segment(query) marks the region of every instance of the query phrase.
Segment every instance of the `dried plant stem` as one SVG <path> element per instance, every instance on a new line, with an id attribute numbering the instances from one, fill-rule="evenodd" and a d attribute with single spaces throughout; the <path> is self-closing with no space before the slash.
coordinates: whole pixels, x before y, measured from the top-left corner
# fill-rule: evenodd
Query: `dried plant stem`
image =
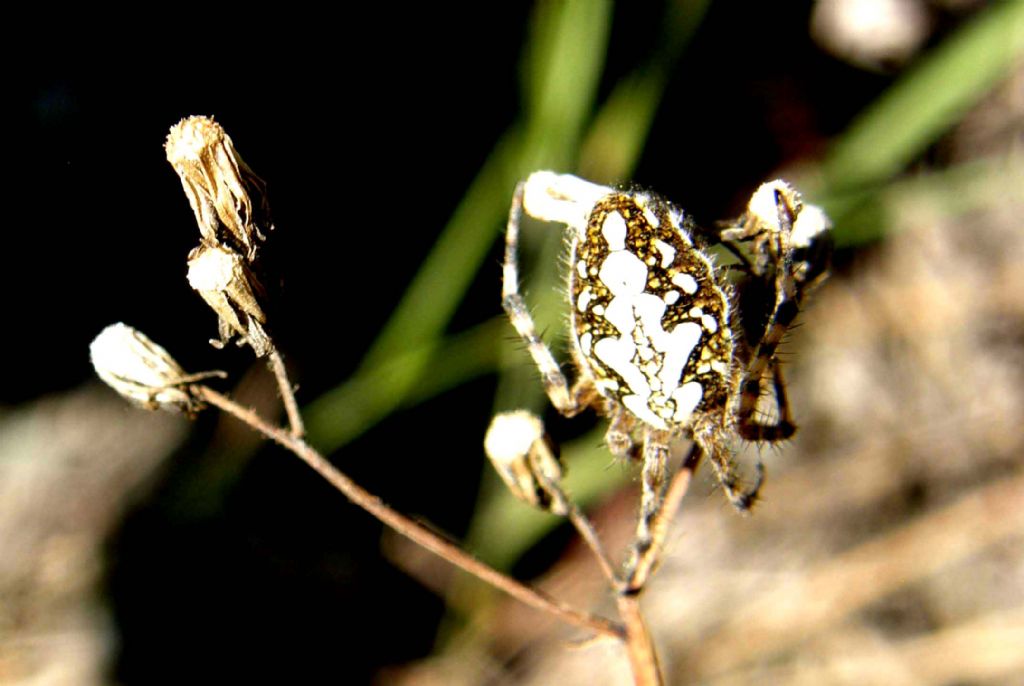
<path id="1" fill-rule="evenodd" d="M 619 589 L 622 583 L 616 574 L 609 558 L 599 538 L 590 521 L 582 511 L 575 504 L 570 502 L 570 506 L 567 516 L 594 555 L 602 571 L 612 588 Z"/>
<path id="2" fill-rule="evenodd" d="M 622 587 L 622 582 L 616 574 L 612 564 L 592 524 L 585 514 L 562 487 L 560 481 L 549 478 L 543 469 L 537 469 L 534 474 L 546 492 L 552 495 L 554 499 L 576 529 L 595 557 L 604 575 L 613 589 L 617 590 Z M 551 459 L 555 459 L 552 454 Z"/>
<path id="3" fill-rule="evenodd" d="M 532 607 L 548 613 L 569 624 L 624 641 L 627 631 L 619 624 L 605 618 L 581 612 L 501 573 L 473 557 L 435 533 L 395 511 L 339 471 L 314 449 L 301 439 L 268 423 L 254 412 L 239 405 L 225 396 L 207 387 L 195 386 L 195 391 L 203 400 L 223 410 L 287 449 L 305 462 L 354 503 L 402 535 L 443 558 L 452 564 Z"/>
<path id="4" fill-rule="evenodd" d="M 269 365 L 275 376 L 287 415 L 292 436 L 296 438 L 302 438 L 305 433 L 304 426 L 295 397 L 293 388 L 288 376 L 282 357 L 275 347 L 269 353 Z"/>
<path id="5" fill-rule="evenodd" d="M 656 651 L 648 629 L 639 608 L 639 596 L 634 593 L 623 592 L 617 598 L 617 608 L 626 628 L 626 647 L 635 686 L 662 686 L 663 681 Z"/>
<path id="6" fill-rule="evenodd" d="M 630 570 L 625 585 L 625 590 L 635 595 L 644 587 L 660 556 L 670 523 L 674 518 L 688 489 L 703 453 L 695 442 L 679 469 L 673 477 L 660 508 L 651 522 L 651 544 L 638 558 Z"/>
<path id="7" fill-rule="evenodd" d="M 694 443 L 679 469 L 673 477 L 659 509 L 653 517 L 650 525 L 651 545 L 643 551 L 632 566 L 624 583 L 618 584 L 617 607 L 626 629 L 626 646 L 635 682 L 639 686 L 658 686 L 663 684 L 656 651 L 648 629 L 639 608 L 639 598 L 660 556 L 669 526 L 686 494 L 702 455 L 700 448 Z"/>

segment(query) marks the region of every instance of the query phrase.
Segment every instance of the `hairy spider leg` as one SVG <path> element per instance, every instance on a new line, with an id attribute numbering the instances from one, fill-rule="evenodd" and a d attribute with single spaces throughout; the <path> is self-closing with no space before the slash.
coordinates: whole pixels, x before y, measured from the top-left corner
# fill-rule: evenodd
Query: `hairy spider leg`
<path id="1" fill-rule="evenodd" d="M 591 379 L 581 376 L 570 388 L 569 381 L 548 347 L 540 337 L 532 317 L 519 290 L 518 259 L 519 228 L 523 211 L 524 181 L 516 185 L 506 227 L 506 243 L 503 267 L 502 305 L 513 326 L 526 345 L 529 353 L 540 372 L 544 389 L 553 406 L 564 416 L 572 417 L 593 404 L 598 395 Z"/>
<path id="2" fill-rule="evenodd" d="M 778 229 L 764 227 L 754 236 L 760 262 L 770 264 L 774 273 L 775 302 L 764 332 L 754 349 L 751 362 L 740 378 L 740 404 L 737 414 L 737 431 L 742 438 L 752 441 L 781 441 L 791 437 L 797 429 L 792 417 L 781 369 L 776 355 L 778 347 L 799 313 L 804 298 L 820 280 L 819 275 L 823 274 L 831 251 L 828 240 L 827 219 L 815 206 L 801 206 L 799 201 L 776 187 L 774 194 Z M 774 420 L 767 422 L 756 419 L 756 409 L 762 394 L 764 378 L 769 371 L 772 376 L 772 388 L 778 413 Z M 812 228 L 801 232 L 797 224 L 806 211 L 804 224 Z"/>

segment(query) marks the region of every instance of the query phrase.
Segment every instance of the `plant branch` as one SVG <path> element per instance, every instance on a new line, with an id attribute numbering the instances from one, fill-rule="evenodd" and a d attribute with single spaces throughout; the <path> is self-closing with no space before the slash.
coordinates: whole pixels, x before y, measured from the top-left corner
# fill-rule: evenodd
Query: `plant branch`
<path id="1" fill-rule="evenodd" d="M 566 623 L 601 634 L 623 640 L 627 633 L 621 625 L 605 618 L 581 612 L 501 573 L 478 560 L 430 530 L 390 508 L 379 498 L 368 492 L 338 470 L 313 448 L 300 438 L 269 424 L 254 412 L 239 405 L 225 396 L 205 386 L 194 386 L 195 392 L 204 400 L 230 414 L 260 433 L 287 449 L 305 462 L 354 503 L 399 533 L 465 571 L 530 606 L 553 615 Z"/>
<path id="2" fill-rule="evenodd" d="M 532 453 L 530 458 L 535 467 L 532 472 L 544 491 L 552 497 L 553 501 L 550 511 L 557 514 L 564 514 L 571 522 L 595 557 L 611 588 L 617 591 L 622 588 L 622 582 L 615 572 L 612 564 L 591 522 L 582 510 L 562 487 L 560 478 L 551 478 L 542 465 L 546 462 L 557 464 L 557 459 L 545 441 L 541 440 L 534 445 L 543 452 Z"/>
<path id="3" fill-rule="evenodd" d="M 637 595 L 644 587 L 654 567 L 659 559 L 670 524 L 674 518 L 688 489 L 703 454 L 697 444 L 693 443 L 690 450 L 679 469 L 673 477 L 662 504 L 651 525 L 651 545 L 642 553 L 630 572 L 625 586 L 627 591 Z"/>
<path id="4" fill-rule="evenodd" d="M 272 348 L 269 357 L 269 365 L 275 376 L 286 412 L 288 418 L 292 436 L 296 438 L 303 438 L 305 430 L 295 397 L 293 387 L 288 377 L 282 357 L 276 348 Z"/>
<path id="5" fill-rule="evenodd" d="M 582 511 L 573 501 L 570 505 L 567 516 L 594 555 L 602 571 L 612 588 L 618 590 L 623 583 L 616 574 L 608 556 L 591 522 Z"/>
<path id="6" fill-rule="evenodd" d="M 639 608 L 639 597 L 636 593 L 622 592 L 617 598 L 617 608 L 626 628 L 626 647 L 635 686 L 662 686 L 663 682 L 656 650 Z"/>
<path id="7" fill-rule="evenodd" d="M 669 525 L 677 512 L 692 480 L 693 475 L 703 454 L 699 447 L 694 443 L 679 469 L 673 477 L 660 508 L 653 518 L 651 524 L 651 545 L 645 549 L 630 569 L 627 580 L 621 585 L 616 599 L 619 614 L 626 628 L 626 646 L 636 686 L 659 686 L 663 683 L 655 647 L 639 607 L 639 597 L 660 557 Z"/>

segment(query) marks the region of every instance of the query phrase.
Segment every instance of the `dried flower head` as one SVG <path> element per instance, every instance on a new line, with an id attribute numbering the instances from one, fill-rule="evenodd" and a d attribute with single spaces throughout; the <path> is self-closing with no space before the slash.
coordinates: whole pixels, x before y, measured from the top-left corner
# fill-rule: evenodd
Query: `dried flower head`
<path id="1" fill-rule="evenodd" d="M 208 372 L 192 375 L 186 374 L 178 364 L 165 350 L 140 332 L 122 323 L 116 323 L 105 328 L 93 341 L 90 346 L 91 361 L 100 378 L 128 400 L 150 409 L 177 409 L 191 414 L 202 408 L 202 404 L 191 391 L 188 384 L 195 381 L 213 376 L 223 376 L 223 372 Z"/>
<path id="2" fill-rule="evenodd" d="M 560 485 L 562 470 L 553 448 L 545 433 L 540 419 L 526 411 L 515 411 L 496 414 L 489 427 L 484 442 L 485 452 L 501 478 L 515 497 L 536 507 L 561 515 L 566 514 L 570 508 Z"/>
<path id="3" fill-rule="evenodd" d="M 217 347 L 222 347 L 236 335 L 240 336 L 239 345 L 249 343 L 257 356 L 263 357 L 272 351 L 272 344 L 264 328 L 266 317 L 256 298 L 264 296 L 262 286 L 240 256 L 225 247 L 202 244 L 190 252 L 188 260 L 189 269 L 187 278 L 192 288 L 198 292 L 219 317 L 219 339 L 210 342 Z"/>
<path id="4" fill-rule="evenodd" d="M 766 272 L 770 264 L 779 260 L 780 256 L 787 251 L 790 232 L 780 225 L 780 221 L 785 217 L 791 227 L 803 208 L 801 193 L 780 178 L 760 185 L 750 199 L 746 211 L 736 223 L 736 227 L 725 230 L 722 234 L 723 239 L 730 241 L 752 241 L 753 250 L 757 263 L 756 273 L 762 274 Z"/>
<path id="5" fill-rule="evenodd" d="M 751 197 L 747 210 L 734 227 L 722 232 L 723 239 L 737 241 L 751 241 L 757 274 L 767 273 L 770 264 L 781 263 L 783 255 L 789 254 L 791 275 L 806 294 L 822 280 L 828 266 L 831 249 L 831 221 L 821 207 L 804 202 L 800 193 L 791 185 L 779 178 L 762 184 Z M 789 225 L 788 229 L 779 223 L 784 220 Z"/>
<path id="6" fill-rule="evenodd" d="M 196 217 L 204 242 L 214 245 L 225 243 L 234 248 L 250 262 L 255 259 L 257 242 L 266 239 L 260 228 L 271 229 L 265 195 L 265 184 L 241 159 L 224 129 L 210 117 L 192 116 L 181 121 L 171 129 L 165 144 L 166 157 L 178 174 Z"/>

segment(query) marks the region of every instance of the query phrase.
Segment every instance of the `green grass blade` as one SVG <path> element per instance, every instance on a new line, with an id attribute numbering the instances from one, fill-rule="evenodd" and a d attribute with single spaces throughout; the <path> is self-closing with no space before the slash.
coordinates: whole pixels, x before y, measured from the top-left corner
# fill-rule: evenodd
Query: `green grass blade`
<path id="1" fill-rule="evenodd" d="M 365 358 L 364 365 L 373 366 L 400 351 L 426 343 L 442 333 L 486 255 L 505 217 L 511 190 L 529 163 L 563 162 L 568 158 L 590 109 L 603 63 L 604 47 L 610 20 L 609 3 L 576 0 L 564 3 L 542 3 L 534 22 L 535 43 L 539 46 L 528 61 L 528 120 L 524 127 L 515 127 L 504 137 L 479 174 L 410 285 L 400 304 Z"/>
<path id="2" fill-rule="evenodd" d="M 499 362 L 500 343 L 506 336 L 504 320 L 495 319 L 452 337 L 408 349 L 392 356 L 379 366 L 367 367 L 302 409 L 309 440 L 325 453 L 333 452 L 355 439 L 395 410 L 424 401 L 471 379 L 493 371 Z M 420 370 L 431 365 L 432 374 L 420 376 Z M 402 393 L 394 392 L 397 386 L 408 390 Z M 410 379 L 419 379 L 415 385 L 410 384 Z"/>
<path id="3" fill-rule="evenodd" d="M 831 193 L 884 181 L 903 169 L 940 135 L 951 128 L 972 105 L 1024 57 L 1024 1 L 995 3 L 926 56 L 890 88 L 888 92 L 860 115 L 836 143 L 824 166 L 827 183 Z"/>

